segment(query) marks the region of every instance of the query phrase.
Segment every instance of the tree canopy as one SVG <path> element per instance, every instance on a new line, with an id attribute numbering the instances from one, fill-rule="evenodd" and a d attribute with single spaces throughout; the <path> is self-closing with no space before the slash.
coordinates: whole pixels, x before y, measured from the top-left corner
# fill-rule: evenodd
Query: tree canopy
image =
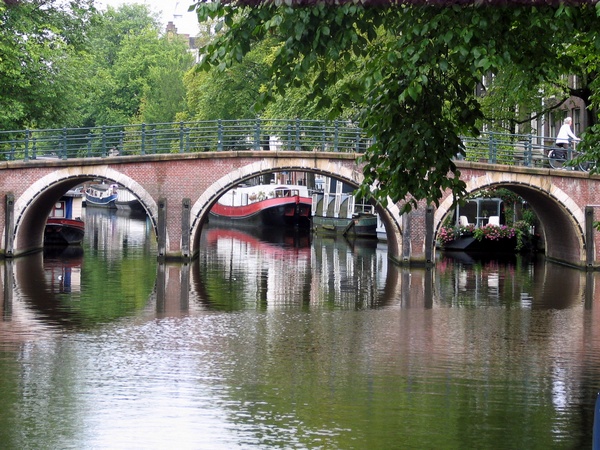
<path id="1" fill-rule="evenodd" d="M 193 58 L 187 51 L 186 45 L 181 39 L 161 34 L 160 25 L 157 18 L 153 16 L 147 6 L 139 4 L 123 5 L 117 9 L 110 7 L 98 19 L 90 31 L 91 36 L 89 50 L 92 58 L 87 68 L 88 75 L 86 80 L 88 96 L 80 108 L 84 126 L 117 125 L 135 122 L 171 122 L 184 107 L 185 91 L 183 80 L 184 74 L 193 65 Z"/>
<path id="2" fill-rule="evenodd" d="M 406 211 L 422 200 L 437 204 L 444 190 L 450 189 L 456 197 L 464 197 L 465 185 L 453 160 L 464 151 L 461 137 L 478 134 L 484 118 L 481 102 L 475 96 L 477 85 L 485 74 L 509 68 L 525 74 L 529 86 L 557 79 L 560 75 L 584 71 L 592 90 L 597 82 L 597 62 L 600 51 L 600 6 L 587 2 L 537 2 L 538 6 L 522 6 L 522 2 L 503 2 L 514 4 L 486 6 L 486 1 L 466 2 L 398 2 L 374 5 L 378 2 L 318 2 L 296 1 L 253 2 L 252 1 L 199 2 L 195 5 L 200 21 L 213 20 L 218 36 L 201 50 L 205 55 L 201 66 L 225 69 L 240 61 L 255 45 L 268 37 L 281 40 L 268 73 L 270 83 L 263 96 L 264 100 L 285 94 L 290 87 L 303 86 L 311 99 L 335 112 L 356 110 L 356 120 L 377 142 L 365 152 L 365 182 L 360 190 L 365 194 L 375 187 L 374 195 L 384 203 L 389 196 L 394 202 L 405 201 Z M 590 105 L 599 100 L 591 91 Z M 345 86 L 331 90 L 343 78 Z"/>
<path id="3" fill-rule="evenodd" d="M 101 11 L 94 9 L 93 0 L 34 0 L 30 1 L 0 2 L 0 21 L 3 31 L 0 37 L 0 128 L 5 130 L 128 124 L 134 122 L 171 122 L 185 107 L 184 75 L 194 64 L 185 39 L 161 33 L 159 20 L 142 4 L 126 5 Z"/>
<path id="4" fill-rule="evenodd" d="M 73 102 L 70 86 L 78 78 L 78 74 L 68 66 L 69 55 L 75 55 L 83 49 L 87 38 L 86 30 L 95 13 L 92 0 L 73 0 L 66 6 L 56 0 L 38 0 L 25 2 L 0 2 L 0 23 L 2 30 L 0 37 L 0 129 L 12 129 L 30 126 L 45 126 L 57 120 L 67 122 L 71 119 L 69 107 Z"/>

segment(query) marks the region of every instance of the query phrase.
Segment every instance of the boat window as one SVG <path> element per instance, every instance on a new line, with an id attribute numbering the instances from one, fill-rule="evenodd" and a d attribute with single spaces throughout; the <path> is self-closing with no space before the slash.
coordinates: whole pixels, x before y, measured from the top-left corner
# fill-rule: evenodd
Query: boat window
<path id="1" fill-rule="evenodd" d="M 480 205 L 480 216 L 486 217 L 493 216 L 500 216 L 500 202 L 496 199 L 484 199 L 486 200 L 481 200 Z"/>
<path id="2" fill-rule="evenodd" d="M 291 193 L 292 192 L 288 189 L 276 189 L 275 192 L 275 197 L 279 198 L 284 197 L 289 197 Z"/>

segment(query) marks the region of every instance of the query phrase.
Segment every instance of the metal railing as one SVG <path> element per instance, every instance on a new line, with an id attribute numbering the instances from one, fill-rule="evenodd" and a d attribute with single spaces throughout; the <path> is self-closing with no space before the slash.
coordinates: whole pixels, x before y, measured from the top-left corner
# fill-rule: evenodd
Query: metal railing
<path id="1" fill-rule="evenodd" d="M 59 159 L 171 153 L 190 153 L 210 151 L 245 150 L 276 150 L 353 152 L 362 153 L 373 142 L 352 122 L 336 121 L 330 122 L 294 119 L 290 120 L 256 120 L 223 120 L 130 125 L 97 127 L 7 131 L 0 131 L 0 160 L 25 160 L 55 158 Z"/>
<path id="2" fill-rule="evenodd" d="M 556 148 L 555 142 L 555 138 L 539 136 L 528 134 L 514 134 L 491 132 L 486 132 L 477 137 L 469 137 L 463 138 L 463 142 L 466 152 L 466 156 L 461 158 L 468 161 L 474 161 L 495 164 L 531 167 L 549 167 L 549 155 L 550 151 Z M 568 155 L 570 160 L 572 155 Z"/>
<path id="3" fill-rule="evenodd" d="M 189 153 L 215 151 L 240 150 L 262 151 L 269 150 L 352 152 L 362 153 L 374 142 L 356 124 L 346 121 L 336 121 L 269 119 L 251 119 L 247 120 L 223 120 L 111 126 L 88 128 L 73 128 L 7 131 L 0 131 L 0 160 L 59 159 L 173 153 Z M 553 147 L 554 139 L 532 135 L 486 132 L 475 138 L 471 137 L 462 139 L 466 152 L 465 160 L 508 165 L 517 165 L 529 167 L 548 167 L 548 153 Z"/>

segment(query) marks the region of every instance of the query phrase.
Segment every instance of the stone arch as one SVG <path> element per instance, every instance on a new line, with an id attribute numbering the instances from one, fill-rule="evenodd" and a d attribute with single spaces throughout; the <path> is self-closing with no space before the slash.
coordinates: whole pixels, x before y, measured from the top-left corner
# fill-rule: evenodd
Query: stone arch
<path id="1" fill-rule="evenodd" d="M 526 200 L 540 221 L 546 256 L 550 259 L 569 264 L 584 265 L 586 260 L 585 247 L 585 211 L 565 192 L 550 181 L 548 177 L 517 174 L 502 173 L 500 177 L 487 174 L 467 181 L 466 191 L 471 194 L 483 189 L 503 187 L 519 195 Z M 447 215 L 453 209 L 453 200 L 450 195 L 441 203 L 434 216 L 434 240 Z"/>
<path id="2" fill-rule="evenodd" d="M 352 161 L 353 168 L 350 168 L 347 160 L 335 160 L 312 158 L 265 158 L 248 165 L 238 168 L 220 179 L 206 189 L 193 205 L 190 212 L 192 221 L 191 220 L 192 253 L 197 252 L 202 226 L 208 217 L 209 210 L 222 194 L 239 183 L 264 174 L 282 171 L 298 171 L 309 172 L 323 175 L 343 181 L 352 186 L 357 187 L 362 183 L 363 175 L 358 166 Z M 376 208 L 386 228 L 389 255 L 393 258 L 397 258 L 400 253 L 402 240 L 401 227 L 401 220 L 398 206 L 390 201 L 385 208 L 377 204 Z"/>
<path id="3" fill-rule="evenodd" d="M 158 207 L 155 201 L 141 185 L 131 178 L 107 166 L 83 166 L 61 169 L 50 173 L 37 180 L 14 201 L 14 228 L 13 228 L 15 255 L 27 253 L 41 249 L 43 245 L 43 232 L 46 221 L 39 218 L 46 218 L 50 212 L 53 204 L 62 194 L 80 184 L 97 178 L 101 178 L 118 183 L 127 188 L 138 198 L 152 222 L 153 228 L 157 232 Z M 6 233 L 12 230 L 5 230 Z"/>

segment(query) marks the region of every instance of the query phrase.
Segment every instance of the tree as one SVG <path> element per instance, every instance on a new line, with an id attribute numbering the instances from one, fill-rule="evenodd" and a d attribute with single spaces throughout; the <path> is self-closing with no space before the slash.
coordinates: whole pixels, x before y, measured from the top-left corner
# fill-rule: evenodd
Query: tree
<path id="1" fill-rule="evenodd" d="M 188 117 L 197 120 L 238 119 L 247 119 L 257 117 L 257 112 L 254 107 L 259 100 L 261 89 L 268 81 L 268 60 L 270 55 L 272 40 L 267 39 L 258 44 L 241 60 L 222 71 L 217 68 L 204 72 L 193 69 L 186 75 L 185 80 L 187 92 Z"/>
<path id="2" fill-rule="evenodd" d="M 0 23 L 2 27 L 0 38 L 0 129 L 21 129 L 29 127 L 48 127 L 66 123 L 73 118 L 73 105 L 78 99 L 75 94 L 80 78 L 72 62 L 77 60 L 85 46 L 87 37 L 86 30 L 94 15 L 93 1 L 89 0 L 75 0 L 68 3 L 52 0 L 37 0 L 25 2 L 0 2 Z"/>
<path id="3" fill-rule="evenodd" d="M 458 6 L 453 2 L 436 2 L 437 6 L 398 3 L 387 7 L 352 2 L 333 6 L 323 2 L 307 2 L 312 6 L 302 6 L 300 1 L 284 2 L 201 2 L 196 4 L 199 19 L 219 20 L 218 26 L 225 30 L 204 48 L 203 67 L 229 67 L 249 52 L 253 45 L 269 36 L 279 36 L 282 42 L 270 69 L 270 88 L 265 95 L 265 100 L 277 93 L 283 95 L 290 86 L 304 85 L 319 105 L 334 106 L 339 111 L 353 104 L 361 108 L 358 117 L 361 126 L 377 140 L 365 153 L 365 180 L 360 192 L 366 194 L 375 186 L 374 195 L 383 202 L 389 196 L 394 202 L 405 201 L 404 209 L 409 210 L 421 199 L 437 204 L 444 190 L 450 189 L 457 198 L 465 196 L 465 185 L 453 160 L 455 156 L 464 152 L 461 136 L 478 134 L 483 115 L 481 105 L 475 96 L 476 86 L 486 72 L 498 72 L 509 64 L 527 73 L 535 81 L 550 79 L 559 72 L 571 73 L 576 61 L 568 54 L 572 46 L 583 40 L 596 55 L 600 46 L 598 13 L 600 7 L 576 1 L 546 6 L 549 2 L 538 2 L 540 6 L 482 6 L 486 2 L 477 2 L 468 6 Z M 344 91 L 337 91 L 334 99 L 327 89 L 338 81 L 338 75 L 358 72 L 360 61 L 362 76 L 347 81 Z"/>
<path id="4" fill-rule="evenodd" d="M 90 51 L 92 61 L 87 80 L 87 98 L 79 109 L 85 126 L 118 125 L 134 122 L 169 122 L 175 120 L 175 116 L 184 106 L 185 91 L 182 77 L 194 62 L 183 39 L 173 38 L 161 34 L 159 22 L 150 12 L 146 5 L 121 5 L 117 10 L 109 7 L 105 13 L 101 14 L 90 33 L 92 37 Z"/>

